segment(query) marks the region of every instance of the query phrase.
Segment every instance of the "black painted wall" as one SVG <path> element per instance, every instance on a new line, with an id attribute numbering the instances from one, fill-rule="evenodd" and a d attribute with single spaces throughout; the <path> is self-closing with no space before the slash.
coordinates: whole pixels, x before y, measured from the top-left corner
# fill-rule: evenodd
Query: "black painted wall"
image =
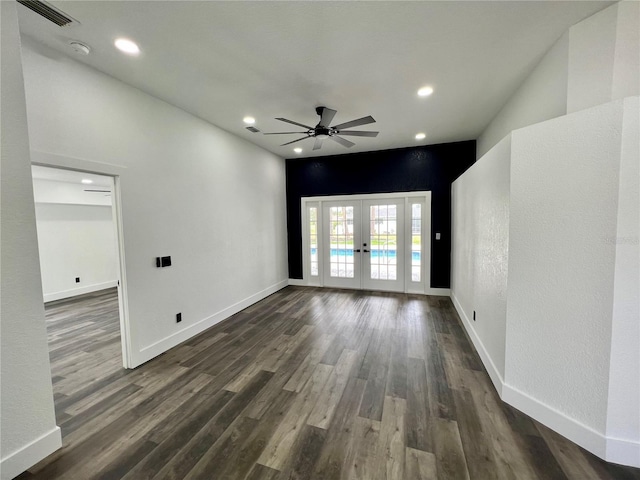
<path id="1" fill-rule="evenodd" d="M 361 194 L 418 191 L 432 191 L 431 232 L 431 288 L 450 288 L 451 212 L 451 183 L 475 162 L 476 141 L 469 141 L 399 149 L 304 159 L 296 158 L 286 160 L 286 171 L 289 278 L 302 279 L 302 252 L 301 197 L 333 195 Z M 435 241 L 435 232 L 441 232 L 441 240 Z"/>

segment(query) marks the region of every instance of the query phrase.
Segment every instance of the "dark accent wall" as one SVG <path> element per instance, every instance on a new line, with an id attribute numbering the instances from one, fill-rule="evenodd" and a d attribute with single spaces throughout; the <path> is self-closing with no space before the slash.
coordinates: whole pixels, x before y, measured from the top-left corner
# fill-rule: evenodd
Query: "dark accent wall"
<path id="1" fill-rule="evenodd" d="M 301 197 L 336 195 L 423 191 L 432 191 L 431 220 L 431 288 L 450 288 L 451 212 L 451 183 L 475 162 L 476 141 L 460 142 L 363 153 L 311 158 L 295 158 L 286 160 L 286 171 L 289 278 L 302 279 L 302 246 Z M 441 240 L 435 240 L 435 232 L 441 232 Z"/>

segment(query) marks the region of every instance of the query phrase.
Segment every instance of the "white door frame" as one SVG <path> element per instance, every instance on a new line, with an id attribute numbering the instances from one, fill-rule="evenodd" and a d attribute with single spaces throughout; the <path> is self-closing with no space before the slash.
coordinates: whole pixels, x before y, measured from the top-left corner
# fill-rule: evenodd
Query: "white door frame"
<path id="1" fill-rule="evenodd" d="M 129 319 L 128 300 L 128 293 L 126 277 L 126 268 L 124 250 L 124 240 L 121 199 L 121 184 L 120 175 L 125 171 L 126 167 L 74 158 L 31 150 L 32 165 L 36 165 L 65 170 L 69 170 L 112 177 L 113 181 L 112 204 L 112 213 L 117 245 L 118 291 L 120 326 L 122 354 L 123 367 L 127 369 L 133 369 L 131 359 L 131 327 Z"/>
<path id="2" fill-rule="evenodd" d="M 325 287 L 323 277 L 321 243 L 318 244 L 319 271 L 317 276 L 311 276 L 309 256 L 306 254 L 310 251 L 309 234 L 309 208 L 318 208 L 318 238 L 322 238 L 322 217 L 323 203 L 336 201 L 353 200 L 379 200 L 405 198 L 405 217 L 411 213 L 410 203 L 422 203 L 422 213 L 421 232 L 422 236 L 421 269 L 421 282 L 405 281 L 404 293 L 431 294 L 441 294 L 440 289 L 430 289 L 431 245 L 431 191 L 418 191 L 416 192 L 397 192 L 377 194 L 322 196 L 301 197 L 301 206 L 302 240 L 303 264 L 303 280 L 294 284 Z M 411 251 L 411 222 L 405 221 L 405 261 L 405 278 L 410 277 L 411 267 L 411 255 L 406 254 Z"/>
<path id="3" fill-rule="evenodd" d="M 128 302 L 128 295 L 126 277 L 126 270 L 122 214 L 121 199 L 121 181 L 119 176 L 114 176 L 113 179 L 114 188 L 112 196 L 112 208 L 114 223 L 116 230 L 118 265 L 118 288 L 121 341 L 123 364 L 123 368 L 132 368 L 131 355 L 131 341 L 129 317 Z"/>

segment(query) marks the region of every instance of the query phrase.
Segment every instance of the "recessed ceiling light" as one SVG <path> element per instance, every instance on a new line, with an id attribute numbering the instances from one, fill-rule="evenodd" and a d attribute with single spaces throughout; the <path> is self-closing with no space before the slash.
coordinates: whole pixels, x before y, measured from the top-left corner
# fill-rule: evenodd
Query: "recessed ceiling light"
<path id="1" fill-rule="evenodd" d="M 432 87 L 428 86 L 427 86 L 420 88 L 417 92 L 419 96 L 424 97 L 431 95 L 433 92 L 434 91 Z"/>
<path id="2" fill-rule="evenodd" d="M 425 138 L 426 136 L 426 134 L 424 133 L 419 133 L 415 135 L 415 139 L 417 140 L 421 140 Z"/>
<path id="3" fill-rule="evenodd" d="M 294 152 L 298 154 L 302 153 L 303 149 L 299 147 L 295 147 L 297 148 L 294 148 Z"/>
<path id="4" fill-rule="evenodd" d="M 247 116 L 243 118 L 243 121 L 245 124 L 252 125 L 256 122 L 255 118 L 250 116 Z"/>
<path id="5" fill-rule="evenodd" d="M 137 55 L 141 52 L 138 46 L 135 42 L 125 38 L 119 38 L 115 40 L 114 45 L 121 51 L 127 54 L 132 55 Z"/>
<path id="6" fill-rule="evenodd" d="M 83 184 L 91 184 L 94 182 L 90 179 L 82 179 L 81 182 Z"/>

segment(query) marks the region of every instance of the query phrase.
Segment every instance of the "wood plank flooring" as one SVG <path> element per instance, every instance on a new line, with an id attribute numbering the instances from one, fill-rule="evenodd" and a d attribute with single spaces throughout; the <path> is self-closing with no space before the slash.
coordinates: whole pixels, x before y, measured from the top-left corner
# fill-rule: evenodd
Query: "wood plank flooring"
<path id="1" fill-rule="evenodd" d="M 372 479 L 519 479 L 640 479 L 640 471 L 604 462 L 500 401 L 448 298 L 289 286 L 131 372 L 121 368 L 116 291 L 112 290 L 46 305 L 57 420 L 63 431 L 63 448 L 21 475 L 19 479 Z"/>

